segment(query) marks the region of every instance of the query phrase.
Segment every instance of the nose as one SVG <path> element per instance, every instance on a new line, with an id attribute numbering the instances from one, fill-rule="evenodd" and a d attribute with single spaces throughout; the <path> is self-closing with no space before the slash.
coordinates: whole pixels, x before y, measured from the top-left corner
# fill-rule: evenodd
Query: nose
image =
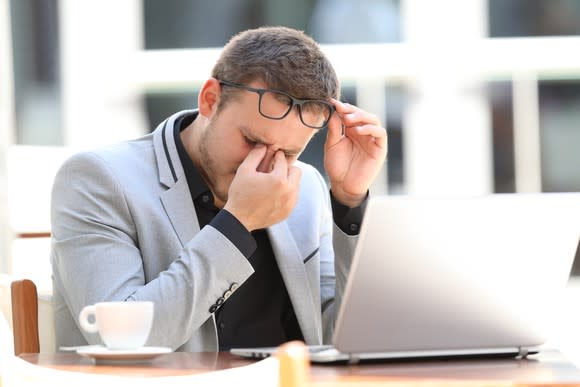
<path id="1" fill-rule="evenodd" d="M 268 146 L 264 157 L 258 166 L 257 168 L 257 172 L 270 173 L 273 167 L 273 163 L 274 155 L 276 151 L 272 146 Z"/>

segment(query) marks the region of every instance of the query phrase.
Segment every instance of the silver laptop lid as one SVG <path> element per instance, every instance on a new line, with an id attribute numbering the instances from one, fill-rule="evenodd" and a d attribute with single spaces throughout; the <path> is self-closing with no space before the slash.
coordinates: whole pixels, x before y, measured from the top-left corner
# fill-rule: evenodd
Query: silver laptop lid
<path id="1" fill-rule="evenodd" d="M 405 351 L 457 350 L 514 347 L 533 347 L 543 343 L 549 324 L 551 302 L 565 286 L 580 236 L 580 194 L 506 194 L 464 198 L 424 198 L 397 196 L 374 197 L 369 202 L 336 326 L 333 342 L 336 348 L 347 353 Z"/>

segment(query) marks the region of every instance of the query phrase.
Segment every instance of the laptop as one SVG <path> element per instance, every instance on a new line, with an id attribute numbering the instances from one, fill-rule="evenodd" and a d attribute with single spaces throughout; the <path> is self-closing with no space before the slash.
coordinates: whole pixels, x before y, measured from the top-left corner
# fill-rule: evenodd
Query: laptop
<path id="1" fill-rule="evenodd" d="M 309 347 L 311 362 L 356 362 L 369 360 L 482 356 L 523 356 L 538 352 L 538 347 L 544 343 L 552 321 L 556 318 L 555 301 L 565 288 L 580 237 L 580 194 L 503 194 L 458 198 L 426 198 L 407 196 L 386 196 L 370 197 L 342 302 L 337 317 L 332 345 Z M 276 348 L 233 348 L 230 353 L 247 357 L 265 357 L 275 353 Z"/>

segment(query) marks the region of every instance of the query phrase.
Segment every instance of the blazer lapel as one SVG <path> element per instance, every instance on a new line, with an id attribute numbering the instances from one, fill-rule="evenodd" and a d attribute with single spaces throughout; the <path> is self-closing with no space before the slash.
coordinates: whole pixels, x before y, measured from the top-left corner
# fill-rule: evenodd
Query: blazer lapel
<path id="1" fill-rule="evenodd" d="M 168 189 L 160 194 L 160 198 L 167 214 L 183 246 L 199 231 L 199 226 L 193 203 L 191 199 L 191 195 L 175 143 L 174 134 L 174 126 L 176 118 L 192 111 L 183 111 L 173 115 L 160 124 L 156 129 L 154 133 L 154 146 L 158 165 L 159 177 L 160 183 L 166 186 Z"/>
<path id="2" fill-rule="evenodd" d="M 272 246 L 282 277 L 284 281 L 298 321 L 307 344 L 321 344 L 322 340 L 321 321 L 321 305 L 314 305 L 313 299 L 304 264 L 302 258 L 286 222 L 284 221 L 268 228 Z"/>
<path id="3" fill-rule="evenodd" d="M 175 185 L 160 195 L 162 203 L 169 218 L 177 234 L 182 245 L 184 245 L 193 238 L 195 234 L 199 232 L 200 228 L 192 201 L 186 177 L 182 176 Z"/>

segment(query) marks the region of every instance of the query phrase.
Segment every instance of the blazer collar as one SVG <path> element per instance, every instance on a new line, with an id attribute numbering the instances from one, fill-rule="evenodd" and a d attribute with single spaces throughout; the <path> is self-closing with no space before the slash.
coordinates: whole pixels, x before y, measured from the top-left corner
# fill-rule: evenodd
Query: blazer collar
<path id="1" fill-rule="evenodd" d="M 184 176 L 184 172 L 176 146 L 173 133 L 174 129 L 175 121 L 184 115 L 196 113 L 198 110 L 186 110 L 175 113 L 158 125 L 153 134 L 154 140 L 154 146 L 157 162 L 160 182 L 167 187 L 173 186 L 180 179 Z"/>

